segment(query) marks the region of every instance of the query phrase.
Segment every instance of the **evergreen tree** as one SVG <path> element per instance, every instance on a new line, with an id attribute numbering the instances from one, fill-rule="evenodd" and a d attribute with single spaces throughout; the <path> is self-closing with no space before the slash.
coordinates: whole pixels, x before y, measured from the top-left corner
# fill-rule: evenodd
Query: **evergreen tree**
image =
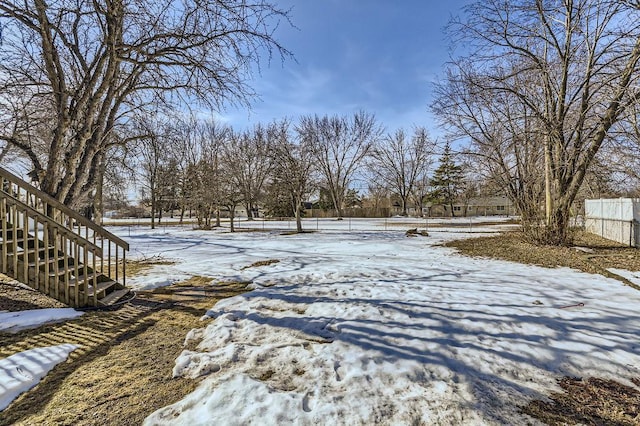
<path id="1" fill-rule="evenodd" d="M 435 203 L 449 205 L 452 217 L 456 216 L 452 206 L 464 189 L 464 176 L 462 166 L 456 164 L 449 143 L 446 143 L 438 168 L 434 171 L 434 175 L 431 181 L 432 190 L 430 199 Z"/>

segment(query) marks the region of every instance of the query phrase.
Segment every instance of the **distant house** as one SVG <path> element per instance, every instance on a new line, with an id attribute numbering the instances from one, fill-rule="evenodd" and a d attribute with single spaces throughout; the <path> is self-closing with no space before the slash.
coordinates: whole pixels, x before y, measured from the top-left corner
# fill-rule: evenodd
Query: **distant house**
<path id="1" fill-rule="evenodd" d="M 456 217 L 477 216 L 515 215 L 515 210 L 510 200 L 504 196 L 488 196 L 486 197 L 477 197 L 471 198 L 466 202 L 459 201 L 452 206 Z M 434 217 L 452 217 L 451 206 L 442 204 L 434 204 L 429 206 L 423 207 L 423 215 Z"/>
<path id="2" fill-rule="evenodd" d="M 455 217 L 512 215 L 516 214 L 515 209 L 509 198 L 502 196 L 473 197 L 465 202 L 461 201 L 453 205 Z M 401 202 L 391 197 L 375 202 L 365 199 L 361 206 L 343 209 L 344 217 L 383 217 L 398 216 L 402 214 Z M 407 215 L 414 217 L 424 216 L 439 217 L 452 217 L 450 205 L 432 204 L 426 203 L 421 209 L 412 204 L 407 207 Z M 337 211 L 330 209 L 316 209 L 305 210 L 306 217 L 321 218 L 337 216 Z"/>

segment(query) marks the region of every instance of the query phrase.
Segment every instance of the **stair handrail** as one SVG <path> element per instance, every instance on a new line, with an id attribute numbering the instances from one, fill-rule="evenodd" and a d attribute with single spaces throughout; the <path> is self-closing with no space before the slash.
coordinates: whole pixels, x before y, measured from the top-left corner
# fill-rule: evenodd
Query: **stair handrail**
<path id="1" fill-rule="evenodd" d="M 84 246 L 88 247 L 94 255 L 101 257 L 103 256 L 102 249 L 79 234 L 74 232 L 62 224 L 61 224 L 34 208 L 7 193 L 7 192 L 0 188 L 0 193 L 4 194 L 7 202 L 12 203 L 20 207 L 20 208 L 29 210 L 32 214 L 45 221 L 51 226 L 58 230 L 58 232 L 62 233 L 68 236 L 70 235 L 73 239 L 80 240 Z"/>
<path id="2" fill-rule="evenodd" d="M 10 182 L 40 198 L 41 201 L 59 210 L 69 217 L 78 222 L 82 225 L 92 230 L 97 234 L 104 238 L 110 240 L 127 251 L 129 250 L 129 244 L 117 236 L 78 213 L 57 200 L 45 192 L 37 188 L 11 173 L 0 166 L 0 176 L 7 179 Z M 54 220 L 58 224 L 71 231 L 76 235 L 83 237 L 74 231 L 73 227 L 69 227 Z M 46 213 L 45 216 L 49 217 Z"/>

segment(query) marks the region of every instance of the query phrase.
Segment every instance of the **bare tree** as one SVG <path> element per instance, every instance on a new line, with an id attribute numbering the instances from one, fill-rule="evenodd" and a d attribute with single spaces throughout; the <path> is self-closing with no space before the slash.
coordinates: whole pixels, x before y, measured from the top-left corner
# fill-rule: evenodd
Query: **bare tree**
<path id="1" fill-rule="evenodd" d="M 195 211 L 199 227 L 206 229 L 212 228 L 211 219 L 215 216 L 215 226 L 220 226 L 220 210 L 224 200 L 226 183 L 230 174 L 223 163 L 224 150 L 230 136 L 230 129 L 214 121 L 192 121 L 182 124 L 179 134 L 182 146 L 185 152 L 182 175 L 179 181 L 181 205 L 182 210 L 188 208 Z"/>
<path id="2" fill-rule="evenodd" d="M 374 181 L 370 181 L 367 185 L 367 189 L 368 199 L 373 203 L 374 215 L 378 217 L 382 216 L 383 208 L 389 207 L 390 194 L 388 187 L 384 185 Z M 384 213 L 384 215 L 388 215 L 388 211 Z"/>
<path id="3" fill-rule="evenodd" d="M 133 164 L 133 157 L 129 152 L 131 147 L 115 144 L 109 149 L 109 153 L 105 155 L 101 163 L 98 168 L 99 175 L 96 180 L 96 189 L 92 207 L 94 212 L 93 220 L 102 226 L 105 213 L 105 209 L 112 208 L 116 206 L 122 207 L 126 203 L 130 182 L 135 179 L 135 164 Z M 120 137 L 117 133 L 113 133 L 112 137 Z"/>
<path id="4" fill-rule="evenodd" d="M 245 103 L 255 95 L 247 84 L 247 76 L 264 55 L 279 54 L 283 58 L 289 54 L 274 38 L 274 31 L 280 22 L 289 20 L 287 13 L 266 0 L 247 2 L 243 0 L 164 0 L 152 2 L 140 0 L 97 2 L 27 0 L 23 1 L 0 0 L 0 17 L 3 21 L 2 41 L 3 59 L 0 64 L 0 89 L 4 95 L 27 100 L 25 107 L 1 112 L 12 114 L 12 124 L 1 129 L 0 138 L 23 151 L 30 161 L 41 188 L 59 200 L 73 206 L 81 204 L 93 191 L 98 168 L 111 132 L 116 125 L 151 102 L 178 102 L 184 98 L 197 99 L 217 107 L 227 101 Z"/>
<path id="5" fill-rule="evenodd" d="M 455 65 L 455 70 L 450 70 L 446 83 L 436 86 L 437 97 L 433 107 L 454 138 L 467 138 L 470 142 L 470 146 L 462 152 L 468 156 L 476 171 L 486 182 L 504 191 L 516 207 L 521 217 L 525 229 L 536 229 L 540 214 L 540 208 L 544 195 L 544 153 L 543 146 L 540 142 L 541 132 L 537 117 L 520 98 L 509 92 L 493 92 L 482 89 L 477 81 L 484 78 L 471 70 L 471 66 L 461 63 Z"/>
<path id="6" fill-rule="evenodd" d="M 151 211 L 151 228 L 155 230 L 155 222 L 161 207 L 162 198 L 168 177 L 166 167 L 170 161 L 169 147 L 171 139 L 167 135 L 171 130 L 170 126 L 156 118 L 148 118 L 143 121 L 138 122 L 134 131 L 139 134 L 145 134 L 145 137 L 140 140 L 138 144 L 138 170 L 143 198 L 147 198 Z"/>
<path id="7" fill-rule="evenodd" d="M 404 130 L 400 129 L 393 134 L 389 134 L 372 148 L 369 155 L 369 171 L 374 181 L 388 188 L 400 198 L 403 217 L 408 215 L 408 201 L 417 183 L 424 179 L 432 162 L 432 156 L 435 149 L 435 145 L 428 136 L 426 129 L 417 126 L 412 137 L 407 141 Z"/>
<path id="8" fill-rule="evenodd" d="M 456 74 L 472 71 L 475 75 L 472 81 L 476 88 L 494 99 L 493 107 L 508 94 L 526 107 L 528 116 L 535 118 L 536 144 L 542 148 L 544 163 L 537 165 L 545 171 L 546 227 L 540 239 L 551 244 L 566 244 L 570 237 L 568 231 L 570 208 L 598 151 L 608 141 L 615 126 L 622 118 L 624 110 L 637 100 L 638 69 L 640 57 L 640 7 L 637 3 L 608 0 L 580 0 L 570 1 L 518 0 L 509 2 L 490 0 L 475 3 L 467 8 L 468 19 L 453 23 L 453 29 L 461 34 L 461 39 L 471 51 L 465 60 L 453 66 Z M 515 139 L 515 135 L 509 135 L 506 139 Z"/>
<path id="9" fill-rule="evenodd" d="M 296 220 L 296 228 L 299 233 L 303 232 L 302 219 L 303 202 L 312 188 L 312 177 L 314 170 L 314 159 L 310 147 L 299 139 L 294 139 L 290 132 L 288 121 L 283 120 L 269 125 L 269 131 L 274 142 L 272 150 L 272 162 L 273 166 L 272 179 L 289 195 Z"/>
<path id="10" fill-rule="evenodd" d="M 220 195 L 220 204 L 225 208 L 229 215 L 231 232 L 235 232 L 234 222 L 237 207 L 246 201 L 246 190 L 243 186 L 242 175 L 245 171 L 241 164 L 243 161 L 243 153 L 240 149 L 245 142 L 246 134 L 239 133 L 229 130 L 223 142 L 219 147 L 219 168 L 216 177 L 219 183 Z"/>
<path id="11" fill-rule="evenodd" d="M 277 135 L 270 132 L 263 126 L 258 123 L 252 130 L 233 135 L 227 139 L 227 155 L 230 159 L 226 164 L 226 172 L 235 183 L 243 195 L 243 201 L 245 205 L 248 220 L 252 220 L 254 211 L 263 192 L 264 185 L 271 169 L 271 157 L 270 153 L 273 144 L 272 137 Z"/>
<path id="12" fill-rule="evenodd" d="M 371 145 L 379 140 L 383 131 L 382 127 L 378 125 L 374 116 L 361 111 L 354 114 L 351 118 L 336 116 L 329 117 L 309 116 L 302 117 L 296 129 L 303 143 L 310 147 L 325 184 L 331 196 L 334 206 L 338 213 L 338 219 L 342 219 L 345 196 L 362 161 L 369 152 Z"/>

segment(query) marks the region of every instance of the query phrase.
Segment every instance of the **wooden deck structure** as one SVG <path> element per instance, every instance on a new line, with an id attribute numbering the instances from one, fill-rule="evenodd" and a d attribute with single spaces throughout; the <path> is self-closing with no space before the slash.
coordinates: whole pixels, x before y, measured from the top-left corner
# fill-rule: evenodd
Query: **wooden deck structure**
<path id="1" fill-rule="evenodd" d="M 70 306 L 77 307 L 98 307 L 111 305 L 125 296 L 129 291 L 126 287 L 126 253 L 129 249 L 128 243 L 6 170 L 0 167 L 0 215 L 2 223 L 0 234 L 0 268 L 1 272 Z"/>

